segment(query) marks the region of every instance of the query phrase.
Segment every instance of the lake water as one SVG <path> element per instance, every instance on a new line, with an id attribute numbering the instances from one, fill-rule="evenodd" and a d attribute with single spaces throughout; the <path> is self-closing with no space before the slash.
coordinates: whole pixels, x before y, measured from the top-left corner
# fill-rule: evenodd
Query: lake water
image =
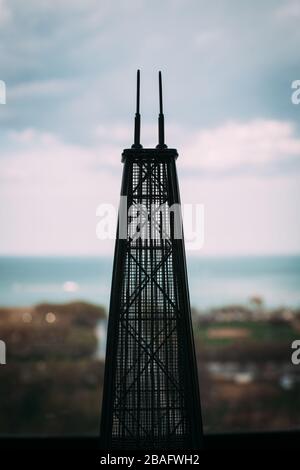
<path id="1" fill-rule="evenodd" d="M 188 259 L 190 295 L 192 306 L 202 309 L 234 303 L 245 304 L 252 295 L 260 295 L 268 307 L 287 306 L 300 306 L 300 256 L 285 256 L 283 257 L 268 257 L 198 258 Z M 0 306 L 28 306 L 41 302 L 65 302 L 78 299 L 108 306 L 109 301 L 112 265 L 112 259 L 104 257 L 87 257 L 75 258 L 53 257 L 49 258 L 15 257 L 0 257 Z"/>

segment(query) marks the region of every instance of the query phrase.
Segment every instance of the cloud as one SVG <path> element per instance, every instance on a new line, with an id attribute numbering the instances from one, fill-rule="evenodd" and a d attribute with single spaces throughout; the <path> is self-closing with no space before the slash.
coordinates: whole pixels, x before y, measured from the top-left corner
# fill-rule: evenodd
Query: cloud
<path id="1" fill-rule="evenodd" d="M 166 103 L 165 109 L 187 127 L 215 125 L 227 119 L 250 119 L 257 115 L 282 116 L 282 102 L 287 102 L 285 119 L 292 118 L 295 111 L 291 106 L 284 89 L 272 95 L 272 103 L 268 102 L 269 76 L 274 84 L 282 83 L 282 76 L 287 68 L 281 65 L 297 67 L 297 50 L 299 30 L 296 23 L 288 24 L 289 34 L 279 21 L 274 21 L 274 12 L 278 5 L 252 3 L 246 6 L 237 1 L 221 3 L 216 7 L 215 2 L 191 1 L 188 9 L 182 1 L 150 2 L 141 1 L 123 2 L 100 2 L 96 0 L 27 0 L 12 0 L 8 3 L 12 19 L 6 28 L 0 28 L 1 78 L 7 81 L 8 97 L 12 99 L 0 118 L 5 125 L 21 128 L 29 125 L 50 130 L 68 140 L 89 142 L 89 130 L 101 119 L 107 124 L 126 119 L 134 105 L 134 74 L 137 67 L 142 69 L 142 93 L 141 102 L 143 111 L 155 116 L 157 109 L 156 71 L 159 66 L 163 67 Z M 1 1 L 6 12 L 8 2 Z M 180 35 L 177 27 L 180 23 Z"/>
<path id="2" fill-rule="evenodd" d="M 106 254 L 113 249 L 113 241 L 101 242 L 96 238 L 96 209 L 102 202 L 118 206 L 122 166 L 120 162 L 120 152 L 109 146 L 88 147 L 71 144 L 63 141 L 53 134 L 28 128 L 21 132 L 14 132 L 10 134 L 9 150 L 2 152 L 0 160 L 0 200 L 0 216 L 4 226 L 1 232 L 1 253 L 30 254 L 75 254 L 99 253 Z M 118 162 L 118 168 L 104 164 L 114 161 Z"/>
<path id="3" fill-rule="evenodd" d="M 91 145 L 83 145 L 66 142 L 53 133 L 40 131 L 33 128 L 26 128 L 21 131 L 11 131 L 6 142 L 7 151 L 3 150 L 0 162 L 0 176 L 2 183 L 7 185 L 17 183 L 25 188 L 54 188 L 61 193 L 67 192 L 72 193 L 97 191 L 99 180 L 106 174 L 105 184 L 109 185 L 108 181 L 121 171 L 120 159 L 122 148 L 131 146 L 134 127 L 120 122 L 114 125 L 100 124 L 96 127 Z M 166 130 L 167 142 L 175 143 L 180 155 L 179 164 L 184 173 L 198 175 L 210 173 L 225 177 L 232 176 L 237 177 L 250 172 L 257 177 L 279 166 L 282 174 L 289 173 L 289 163 L 296 161 L 300 163 L 300 139 L 296 136 L 295 127 L 291 122 L 258 119 L 247 122 L 228 122 L 212 128 L 189 130 L 177 124 L 170 124 Z M 157 125 L 142 126 L 142 140 L 145 147 L 152 147 L 156 145 Z"/>
<path id="4" fill-rule="evenodd" d="M 70 79 L 49 79 L 47 80 L 31 81 L 19 84 L 11 87 L 9 91 L 9 95 L 10 99 L 19 100 L 23 98 L 32 98 L 38 96 L 43 96 L 48 99 L 50 96 L 69 93 L 70 91 L 74 91 L 75 86 L 75 82 Z"/>
<path id="5" fill-rule="evenodd" d="M 115 128 L 98 128 L 99 135 L 93 146 L 73 144 L 64 141 L 54 134 L 29 127 L 20 132 L 12 131 L 6 144 L 7 150 L 1 154 L 0 163 L 0 217 L 3 223 L 1 234 L 1 251 L 7 253 L 34 254 L 112 254 L 113 242 L 101 242 L 96 238 L 95 231 L 97 222 L 96 209 L 100 203 L 110 203 L 117 207 L 119 200 L 122 166 L 120 162 L 120 142 L 133 130 L 120 122 Z M 236 122 L 210 129 L 191 131 L 188 137 L 184 128 L 175 125 L 168 128 L 170 140 L 177 139 L 181 158 L 177 161 L 180 168 L 180 185 L 184 203 L 203 203 L 205 207 L 205 239 L 204 253 L 233 253 L 278 252 L 288 250 L 299 250 L 299 228 L 296 202 L 299 196 L 299 178 L 297 174 L 278 175 L 270 178 L 263 175 L 227 174 L 222 178 L 208 180 L 193 178 L 181 171 L 188 167 L 196 176 L 208 169 L 219 170 L 221 177 L 226 166 L 230 169 L 248 165 L 250 160 L 257 159 L 260 166 L 259 157 L 251 154 L 266 155 L 264 165 L 271 165 L 275 160 L 299 153 L 299 140 L 293 135 L 294 129 L 289 123 L 257 120 L 246 123 Z M 145 135 L 153 139 L 156 125 L 145 130 Z"/>
<path id="6" fill-rule="evenodd" d="M 120 149 L 115 145 L 104 143 L 93 147 L 83 146 L 62 141 L 57 135 L 47 132 L 43 132 L 30 128 L 20 131 L 10 132 L 8 150 L 2 153 L 0 161 L 0 178 L 3 184 L 9 185 L 16 182 L 21 189 L 32 191 L 35 187 L 39 190 L 54 189 L 62 194 L 68 192 L 68 194 L 87 193 L 97 189 L 97 185 L 102 178 L 103 174 L 112 173 L 120 159 Z"/>
<path id="7" fill-rule="evenodd" d="M 239 169 L 242 173 L 251 169 L 257 172 L 270 167 L 274 164 L 279 163 L 288 163 L 289 159 L 294 158 L 300 158 L 300 138 L 296 137 L 295 126 L 290 122 L 271 120 L 257 119 L 246 122 L 228 122 L 217 127 L 209 129 L 203 129 L 188 135 L 188 140 L 183 144 L 184 164 L 192 169 L 219 172 Z"/>
<path id="8" fill-rule="evenodd" d="M 134 120 L 132 117 L 132 122 L 129 124 L 122 122 L 111 124 L 101 124 L 97 125 L 94 134 L 98 142 L 108 142 L 113 143 L 119 146 L 119 151 L 121 151 L 124 146 L 130 147 L 133 142 L 134 130 Z M 142 119 L 141 128 L 141 142 L 144 148 L 155 147 L 158 142 L 158 123 L 152 124 L 144 123 Z M 185 133 L 184 127 L 174 124 L 168 124 L 166 131 L 168 141 L 171 143 L 176 136 L 178 142 L 178 139 L 181 135 L 181 141 L 184 131 Z"/>
<path id="9" fill-rule="evenodd" d="M 298 0 L 293 0 L 285 2 L 284 3 L 284 4 L 280 6 L 276 11 L 275 9 L 275 17 L 280 20 L 290 19 L 295 20 L 299 20 L 300 14 L 300 4 Z"/>
<path id="10" fill-rule="evenodd" d="M 0 0 L 0 25 L 3 25 L 7 23 L 11 18 L 12 14 L 11 15 L 11 11 L 9 8 L 6 0 Z"/>
<path id="11" fill-rule="evenodd" d="M 225 40 L 223 32 L 219 30 L 207 30 L 209 31 L 205 31 L 197 32 L 195 36 L 195 42 L 196 46 L 200 48 L 213 47 L 217 46 L 219 43 L 219 41 L 223 41 Z"/>
<path id="12" fill-rule="evenodd" d="M 3 247 L 28 253 L 39 248 L 41 252 L 94 250 L 95 208 L 99 202 L 118 201 L 121 173 L 120 154 L 123 148 L 132 145 L 136 68 L 141 68 L 142 142 L 144 146 L 155 146 L 157 142 L 157 68 L 163 69 L 166 121 L 166 142 L 179 150 L 178 166 L 182 188 L 190 188 L 197 199 L 199 187 L 207 184 L 208 213 L 213 213 L 216 221 L 208 237 L 219 243 L 218 233 L 224 230 L 219 221 L 222 217 L 222 209 L 209 204 L 215 196 L 222 200 L 223 194 L 234 194 L 236 211 L 231 214 L 231 237 L 241 229 L 235 221 L 240 215 L 239 193 L 252 194 L 254 200 L 249 202 L 252 226 L 255 222 L 256 207 L 263 199 L 268 186 L 271 206 L 274 194 L 280 191 L 290 195 L 282 210 L 287 214 L 297 198 L 297 191 L 288 191 L 290 178 L 299 179 L 299 173 L 293 172 L 299 160 L 299 139 L 297 135 L 298 109 L 290 104 L 290 83 L 298 69 L 299 1 L 273 2 L 210 2 L 191 0 L 188 8 L 182 0 L 115 2 L 100 2 L 96 0 L 0 0 L 0 27 L 1 78 L 7 82 L 8 104 L 1 108 L 0 204 Z M 288 236 L 282 246 L 288 246 L 288 237 L 296 237 L 298 233 L 290 218 L 283 227 Z M 283 185 L 275 185 L 274 180 L 280 175 L 287 180 Z M 251 235 L 249 243 L 255 251 L 256 237 Z M 257 184 L 244 184 L 247 177 L 254 178 Z M 263 227 L 266 210 L 259 220 Z"/>
<path id="13" fill-rule="evenodd" d="M 300 252 L 299 191 L 299 176 L 294 174 L 282 175 L 278 174 L 271 178 L 264 176 L 257 178 L 252 175 L 242 175 L 238 178 L 234 177 L 203 179 L 180 177 L 181 199 L 183 203 L 200 203 L 204 205 L 204 247 L 198 254 L 217 255 L 241 255 L 292 254 Z"/>

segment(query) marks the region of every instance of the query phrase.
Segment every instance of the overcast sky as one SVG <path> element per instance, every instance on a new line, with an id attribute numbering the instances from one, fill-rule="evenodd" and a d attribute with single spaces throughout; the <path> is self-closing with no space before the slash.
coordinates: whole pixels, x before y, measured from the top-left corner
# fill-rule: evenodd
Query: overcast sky
<path id="1" fill-rule="evenodd" d="M 157 93 L 157 70 L 163 70 L 167 144 L 179 150 L 178 169 L 183 202 L 205 204 L 205 245 L 199 254 L 215 255 L 300 253 L 299 193 L 300 189 L 300 107 L 291 103 L 291 82 L 300 78 L 299 46 L 300 42 L 300 0 L 256 0 L 245 2 L 238 0 L 209 1 L 173 0 L 159 1 L 133 0 L 112 2 L 99 0 L 0 0 L 0 77 L 7 85 L 7 105 L 0 105 L 1 148 L 0 153 L 0 254 L 67 254 L 111 254 L 113 247 L 96 239 L 96 208 L 101 203 L 118 203 L 122 168 L 120 161 L 121 150 L 132 143 L 136 68 L 141 68 L 142 139 L 144 146 L 156 145 L 158 100 Z"/>

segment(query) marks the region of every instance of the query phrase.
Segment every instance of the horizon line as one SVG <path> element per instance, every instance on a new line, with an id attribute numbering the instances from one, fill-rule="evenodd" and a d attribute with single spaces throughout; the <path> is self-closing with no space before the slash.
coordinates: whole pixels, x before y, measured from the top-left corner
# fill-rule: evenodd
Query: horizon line
<path id="1" fill-rule="evenodd" d="M 199 258 L 239 258 L 262 257 L 300 257 L 300 252 L 283 252 L 265 253 L 261 252 L 255 253 L 206 253 L 204 254 L 191 252 L 187 250 L 186 253 L 187 259 L 191 256 Z M 56 253 L 2 253 L 0 252 L 0 258 L 109 258 L 113 259 L 113 255 L 107 254 L 94 253 L 78 254 L 72 253 L 70 254 Z"/>

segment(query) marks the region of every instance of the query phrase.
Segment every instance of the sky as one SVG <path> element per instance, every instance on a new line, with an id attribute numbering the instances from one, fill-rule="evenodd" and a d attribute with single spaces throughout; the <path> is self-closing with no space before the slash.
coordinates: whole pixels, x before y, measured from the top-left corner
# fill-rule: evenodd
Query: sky
<path id="1" fill-rule="evenodd" d="M 144 146 L 155 146 L 157 142 L 157 72 L 162 69 L 167 144 L 179 150 L 177 162 L 182 202 L 204 205 L 204 246 L 192 255 L 247 255 L 300 253 L 299 197 L 300 193 L 300 106 L 291 103 L 292 82 L 300 78 L 299 54 L 300 34 L 300 0 L 254 0 L 248 3 L 237 0 L 210 1 L 188 0 L 133 0 L 112 2 L 97 0 L 0 0 L 0 79 L 6 83 L 7 103 L 0 105 L 0 221 L 0 255 L 113 255 L 113 241 L 101 241 L 96 238 L 97 208 L 102 203 L 118 204 L 122 171 L 121 151 L 132 144 L 136 69 L 141 69 L 142 142 Z"/>

